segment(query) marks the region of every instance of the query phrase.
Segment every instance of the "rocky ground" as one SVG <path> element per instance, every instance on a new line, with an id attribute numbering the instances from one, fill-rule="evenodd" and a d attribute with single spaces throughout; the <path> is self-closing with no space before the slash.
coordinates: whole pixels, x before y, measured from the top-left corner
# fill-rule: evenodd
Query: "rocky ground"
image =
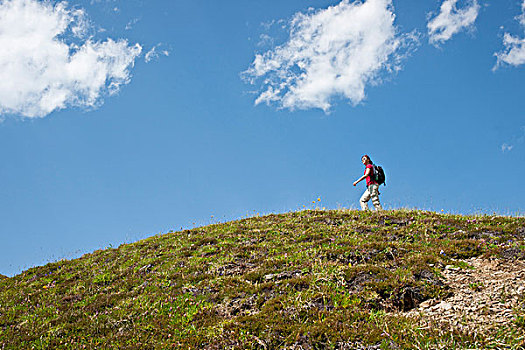
<path id="1" fill-rule="evenodd" d="M 522 311 L 525 288 L 525 262 L 517 260 L 472 258 L 466 260 L 458 261 L 458 264 L 446 266 L 443 271 L 443 282 L 451 288 L 451 296 L 441 301 L 432 299 L 426 301 L 420 304 L 418 308 L 412 310 L 405 314 L 419 319 L 423 327 L 432 327 L 438 324 L 445 329 L 456 329 L 461 331 L 481 334 L 488 331 L 492 328 L 504 326 L 516 320 L 516 312 Z M 464 265 L 463 263 L 469 264 L 467 268 L 460 268 L 455 265 Z"/>

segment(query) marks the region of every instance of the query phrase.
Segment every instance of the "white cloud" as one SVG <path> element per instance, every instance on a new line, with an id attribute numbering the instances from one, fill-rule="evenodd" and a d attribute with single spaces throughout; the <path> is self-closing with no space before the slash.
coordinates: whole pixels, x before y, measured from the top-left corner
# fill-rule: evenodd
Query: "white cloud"
<path id="1" fill-rule="evenodd" d="M 50 3 L 33 0 L 5 0 L 0 3 L 0 47 L 5 49 L 0 51 L 0 114 L 14 114 L 26 117 L 43 117 L 56 110 L 74 106 L 92 108 L 100 104 L 103 95 L 116 93 L 123 84 L 127 84 L 130 80 L 129 70 L 142 49 L 139 44 L 129 45 L 126 40 L 115 41 L 111 39 L 101 42 L 85 37 L 90 29 L 83 10 L 68 9 L 65 2 Z"/>
<path id="2" fill-rule="evenodd" d="M 510 141 L 510 142 L 503 143 L 501 146 L 501 150 L 503 153 L 508 152 L 509 152 L 515 148 L 515 146 L 516 146 L 520 147 L 524 142 L 525 144 L 525 126 L 521 126 L 518 131 L 518 132 Z"/>
<path id="3" fill-rule="evenodd" d="M 517 66 L 521 65 L 525 63 L 525 39 L 514 36 L 508 33 L 505 33 L 503 39 L 503 44 L 505 48 L 502 52 L 496 53 L 497 61 L 495 69 L 504 63 L 510 65 Z"/>
<path id="4" fill-rule="evenodd" d="M 263 47 L 266 46 L 273 46 L 274 44 L 274 39 L 270 36 L 266 34 L 261 34 L 259 38 L 259 43 L 258 41 L 257 46 Z"/>
<path id="5" fill-rule="evenodd" d="M 456 7 L 458 0 L 444 0 L 440 8 L 440 13 L 428 22 L 427 26 L 429 37 L 429 42 L 434 45 L 438 45 L 450 39 L 455 34 L 465 29 L 472 28 L 480 10 L 480 6 L 476 0 L 473 0 L 462 9 Z"/>
<path id="6" fill-rule="evenodd" d="M 506 143 L 505 143 L 501 145 L 501 150 L 503 153 L 511 151 L 514 147 L 513 145 L 510 145 Z"/>
<path id="7" fill-rule="evenodd" d="M 160 55 L 169 56 L 169 51 L 167 50 L 159 50 L 159 49 L 161 46 L 161 44 L 157 44 L 150 50 L 145 54 L 145 62 L 148 63 L 154 59 L 158 59 Z"/>
<path id="8" fill-rule="evenodd" d="M 126 30 L 131 30 L 140 20 L 140 18 L 135 18 L 131 20 L 126 24 L 125 29 Z"/>
<path id="9" fill-rule="evenodd" d="M 518 20 L 522 26 L 525 26 L 525 0 L 523 0 L 521 7 L 522 12 L 520 16 L 517 17 Z"/>
<path id="10" fill-rule="evenodd" d="M 290 23 L 290 37 L 286 43 L 262 54 L 257 54 L 249 69 L 242 74 L 245 79 L 253 83 L 258 78 L 264 77 L 256 104 L 275 102 L 280 108 L 297 109 L 319 108 L 327 112 L 331 107 L 331 100 L 335 97 L 343 97 L 350 100 L 353 105 L 357 104 L 365 98 L 365 87 L 369 84 L 379 83 L 382 71 L 397 71 L 404 56 L 402 50 L 408 52 L 408 47 L 417 42 L 414 34 L 400 35 L 394 24 L 395 17 L 391 0 L 370 0 L 351 2 L 344 0 L 338 4 L 327 9 L 295 14 Z"/>
<path id="11" fill-rule="evenodd" d="M 503 43 L 504 47 L 503 51 L 494 54 L 497 58 L 497 62 L 493 69 L 493 70 L 497 69 L 500 65 L 506 64 L 514 66 L 518 66 L 525 63 L 525 39 L 512 35 L 509 33 L 505 33 L 503 37 Z M 521 15 L 516 18 L 520 23 L 523 28 L 525 28 L 525 0 L 521 4 L 522 11 Z"/>

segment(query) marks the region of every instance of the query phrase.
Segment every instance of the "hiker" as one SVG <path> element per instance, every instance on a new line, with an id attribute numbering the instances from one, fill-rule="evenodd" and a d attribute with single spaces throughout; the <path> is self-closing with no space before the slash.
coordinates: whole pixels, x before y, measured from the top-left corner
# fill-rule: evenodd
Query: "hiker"
<path id="1" fill-rule="evenodd" d="M 365 166 L 365 170 L 364 175 L 354 182 L 352 186 L 356 186 L 362 180 L 366 179 L 367 188 L 360 199 L 361 210 L 368 210 L 368 202 L 371 198 L 374 206 L 376 210 L 382 210 L 381 204 L 379 200 L 379 184 L 374 180 L 373 176 L 374 168 L 373 163 L 368 155 L 364 154 L 361 159 L 362 162 Z"/>

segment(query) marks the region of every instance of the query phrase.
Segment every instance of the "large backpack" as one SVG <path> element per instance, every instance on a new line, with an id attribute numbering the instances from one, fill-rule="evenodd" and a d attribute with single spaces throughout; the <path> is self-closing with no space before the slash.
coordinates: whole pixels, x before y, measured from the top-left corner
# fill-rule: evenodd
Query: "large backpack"
<path id="1" fill-rule="evenodd" d="M 386 179 L 384 171 L 382 167 L 378 165 L 374 164 L 373 165 L 373 178 L 378 184 L 379 185 L 384 184 L 386 187 Z"/>

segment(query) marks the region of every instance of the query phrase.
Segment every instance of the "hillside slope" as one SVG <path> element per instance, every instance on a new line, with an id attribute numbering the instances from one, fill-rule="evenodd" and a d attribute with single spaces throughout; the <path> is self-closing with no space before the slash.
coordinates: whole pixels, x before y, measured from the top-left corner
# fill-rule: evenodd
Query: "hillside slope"
<path id="1" fill-rule="evenodd" d="M 160 235 L 113 249 L 100 250 L 71 261 L 61 261 L 30 269 L 12 278 L 0 280 L 0 345 L 6 349 L 79 348 L 154 349 L 180 348 L 187 349 L 295 349 L 502 348 L 524 348 L 525 320 L 522 260 L 525 256 L 525 219 L 493 216 L 459 216 L 417 211 L 385 211 L 381 213 L 338 210 L 330 211 L 310 210 L 246 219 Z M 468 297 L 490 293 L 498 298 L 493 304 L 476 308 L 477 312 L 488 315 L 481 324 L 465 317 L 443 317 L 454 305 L 463 290 L 470 290 L 463 304 L 469 305 Z M 513 271 L 512 291 L 505 286 L 509 277 L 501 278 L 503 289 L 476 272 L 489 262 L 503 270 Z M 498 318 L 489 317 L 497 303 L 506 311 Z"/>

